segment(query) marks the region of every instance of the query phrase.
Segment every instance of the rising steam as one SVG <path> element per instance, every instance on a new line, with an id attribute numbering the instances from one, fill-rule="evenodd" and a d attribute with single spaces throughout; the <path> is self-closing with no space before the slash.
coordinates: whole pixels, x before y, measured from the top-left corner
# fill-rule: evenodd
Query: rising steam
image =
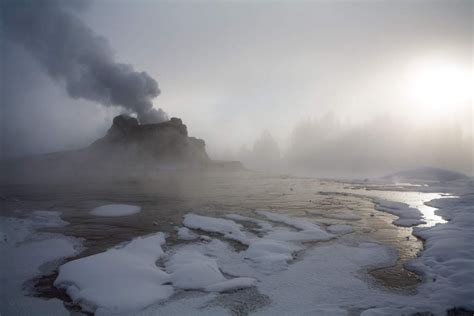
<path id="1" fill-rule="evenodd" d="M 75 14 L 83 5 L 84 1 L 73 1 L 69 2 L 56 0 L 38 1 L 19 0 L 14 1 L 7 0 L 2 3 L 2 13 L 1 18 L 3 31 L 6 37 L 27 49 L 31 54 L 54 80 L 64 83 L 68 94 L 73 98 L 81 98 L 98 102 L 107 106 L 120 106 L 131 112 L 136 113 L 141 123 L 153 123 L 168 120 L 167 114 L 162 110 L 153 108 L 152 99 L 158 96 L 160 92 L 157 82 L 145 72 L 136 72 L 131 65 L 116 62 L 111 49 L 107 40 L 97 35 Z"/>

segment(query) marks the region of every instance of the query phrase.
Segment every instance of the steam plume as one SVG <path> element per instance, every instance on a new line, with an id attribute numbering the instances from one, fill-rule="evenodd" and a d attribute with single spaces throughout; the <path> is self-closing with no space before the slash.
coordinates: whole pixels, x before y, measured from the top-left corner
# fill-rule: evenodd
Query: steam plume
<path id="1" fill-rule="evenodd" d="M 84 6 L 84 1 L 70 1 L 48 0 L 44 1 L 12 0 L 4 0 L 2 4 L 2 14 L 1 18 L 3 31 L 6 37 L 24 47 L 41 65 L 51 78 L 64 84 L 69 95 L 73 98 L 81 98 L 98 102 L 107 106 L 113 105 L 122 107 L 131 112 L 136 113 L 141 123 L 151 123 L 164 121 L 168 119 L 167 114 L 162 110 L 153 108 L 152 99 L 158 96 L 160 92 L 157 82 L 145 72 L 136 72 L 131 65 L 115 62 L 113 53 L 107 40 L 95 34 L 75 13 Z"/>

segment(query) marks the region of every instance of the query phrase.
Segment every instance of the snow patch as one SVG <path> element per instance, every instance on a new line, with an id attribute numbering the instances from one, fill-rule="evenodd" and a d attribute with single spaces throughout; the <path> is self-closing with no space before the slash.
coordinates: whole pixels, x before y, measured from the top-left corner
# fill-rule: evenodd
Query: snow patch
<path id="1" fill-rule="evenodd" d="M 273 221 L 283 223 L 301 230 L 299 231 L 290 231 L 283 229 L 276 229 L 269 233 L 266 237 L 270 239 L 285 241 L 303 242 L 304 241 L 321 241 L 328 240 L 336 236 L 332 234 L 328 233 L 324 230 L 318 225 L 309 221 L 304 219 L 291 217 L 285 214 L 280 214 L 272 212 L 261 210 L 256 210 L 257 213 L 264 216 Z"/>
<path id="2" fill-rule="evenodd" d="M 239 278 L 235 278 L 211 285 L 206 288 L 206 291 L 211 292 L 227 292 L 246 288 L 251 287 L 256 285 L 257 281 L 256 279 L 247 277 L 241 277 Z"/>
<path id="3" fill-rule="evenodd" d="M 86 310 L 98 313 L 124 313 L 141 309 L 153 303 L 170 297 L 173 293 L 173 287 L 164 284 L 170 281 L 169 275 L 159 269 L 154 262 L 165 255 L 161 247 L 166 241 L 162 232 L 154 235 L 136 238 L 127 244 L 118 246 L 101 253 L 69 262 L 60 267 L 58 276 L 54 283 L 56 287 L 63 288 L 72 299 Z"/>
<path id="4" fill-rule="evenodd" d="M 474 311 L 474 198 L 474 194 L 468 194 L 456 199 L 450 199 L 446 202 L 447 208 L 442 211 L 450 214 L 451 220 L 444 224 L 438 224 L 432 227 L 415 227 L 413 234 L 425 240 L 425 248 L 418 258 L 411 262 L 410 266 L 424 273 L 425 281 L 420 287 L 420 292 L 428 296 L 434 305 L 441 305 L 440 310 L 452 307 L 462 307 Z"/>
<path id="5" fill-rule="evenodd" d="M 184 289 L 192 290 L 203 289 L 213 284 L 221 282 L 225 280 L 225 278 L 220 271 L 218 266 L 216 260 L 200 253 L 195 251 L 190 251 L 185 248 L 183 248 L 172 256 L 170 260 L 166 264 L 166 270 L 172 275 L 170 279 L 174 286 Z"/>
<path id="6" fill-rule="evenodd" d="M 60 218 L 60 213 L 51 211 L 35 211 L 28 218 L 0 217 L 0 253 L 2 257 L 0 261 L 0 295 L 2 304 L 0 304 L 0 315 L 29 315 L 33 314 L 50 315 L 69 315 L 62 302 L 56 299 L 45 300 L 25 295 L 24 282 L 45 273 L 39 269 L 43 264 L 75 255 L 81 251 L 82 247 L 78 239 L 63 236 L 59 234 L 43 233 L 35 231 L 41 228 L 63 226 L 68 224 Z"/>
<path id="7" fill-rule="evenodd" d="M 244 244 L 248 244 L 248 239 L 244 233 L 240 230 L 244 227 L 243 226 L 234 222 L 234 221 L 218 218 L 208 217 L 190 213 L 186 215 L 184 219 L 183 224 L 189 228 L 196 229 L 200 229 L 205 231 L 223 234 L 226 238 L 230 239 L 235 240 Z"/>
<path id="8" fill-rule="evenodd" d="M 374 202 L 376 203 L 376 209 L 395 215 L 399 217 L 397 220 L 393 221 L 393 224 L 400 226 L 406 227 L 415 226 L 421 224 L 425 224 L 426 222 L 422 220 L 423 216 L 422 212 L 415 208 L 410 207 L 406 203 L 391 201 L 379 198 L 374 198 Z"/>
<path id="9" fill-rule="evenodd" d="M 224 216 L 226 217 L 233 220 L 242 221 L 246 221 L 251 222 L 256 224 L 261 228 L 258 230 L 265 232 L 272 230 L 273 226 L 269 222 L 249 217 L 244 216 L 237 214 L 228 214 Z"/>
<path id="10" fill-rule="evenodd" d="M 178 229 L 177 233 L 179 238 L 183 240 L 195 240 L 199 238 L 199 235 L 196 234 L 189 229 L 185 227 L 182 227 Z"/>

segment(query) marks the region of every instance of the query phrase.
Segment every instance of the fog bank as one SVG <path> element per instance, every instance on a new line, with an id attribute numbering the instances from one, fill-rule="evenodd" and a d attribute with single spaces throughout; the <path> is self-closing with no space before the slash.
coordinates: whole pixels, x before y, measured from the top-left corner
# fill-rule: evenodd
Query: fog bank
<path id="1" fill-rule="evenodd" d="M 450 169 L 473 175 L 473 139 L 471 135 L 464 133 L 460 125 L 451 121 L 439 121 L 436 125 L 421 126 L 402 119 L 387 115 L 375 117 L 364 124 L 350 125 L 334 116 L 330 114 L 316 119 L 310 119 L 297 123 L 288 137 L 288 142 L 279 155 L 282 145 L 277 143 L 268 132 L 255 141 L 253 148 L 235 152 L 235 159 L 241 159 L 248 167 L 258 170 L 278 172 L 294 172 L 300 174 L 327 176 L 362 176 L 379 175 L 400 170 L 428 166 Z"/>

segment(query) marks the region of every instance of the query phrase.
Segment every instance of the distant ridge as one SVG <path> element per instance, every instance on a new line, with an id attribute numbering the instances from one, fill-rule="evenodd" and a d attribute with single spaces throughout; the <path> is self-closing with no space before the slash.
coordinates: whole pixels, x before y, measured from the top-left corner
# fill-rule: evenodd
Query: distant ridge
<path id="1" fill-rule="evenodd" d="M 469 178 L 468 176 L 459 172 L 439 168 L 429 167 L 422 167 L 424 168 L 419 168 L 402 171 L 385 176 L 381 179 L 385 180 L 396 181 L 400 182 L 421 181 L 445 182 L 450 181 L 465 179 Z"/>

